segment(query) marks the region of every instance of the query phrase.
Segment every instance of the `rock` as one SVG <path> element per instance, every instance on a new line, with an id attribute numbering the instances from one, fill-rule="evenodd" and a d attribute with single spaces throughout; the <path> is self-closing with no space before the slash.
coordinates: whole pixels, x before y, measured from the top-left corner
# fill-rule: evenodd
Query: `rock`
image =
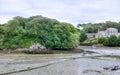
<path id="1" fill-rule="evenodd" d="M 114 66 L 112 67 L 106 67 L 102 68 L 105 70 L 109 70 L 113 71 L 118 70 L 120 69 L 120 66 Z"/>
<path id="2" fill-rule="evenodd" d="M 120 68 L 120 66 L 115 66 L 111 68 L 111 71 L 119 70 Z"/>
<path id="3" fill-rule="evenodd" d="M 40 52 L 38 51 L 46 50 L 46 48 L 38 43 L 34 43 L 30 46 L 29 51 L 35 51 Z"/>
<path id="4" fill-rule="evenodd" d="M 45 54 L 52 53 L 50 50 L 46 49 L 47 48 L 43 46 L 38 43 L 33 43 L 30 47 L 30 48 L 25 51 L 25 53 L 34 54 Z"/>
<path id="5" fill-rule="evenodd" d="M 30 47 L 31 50 L 38 49 L 46 49 L 46 48 L 38 43 L 33 43 Z"/>
<path id="6" fill-rule="evenodd" d="M 82 54 L 82 56 L 84 56 L 88 53 L 87 52 L 85 49 Z"/>

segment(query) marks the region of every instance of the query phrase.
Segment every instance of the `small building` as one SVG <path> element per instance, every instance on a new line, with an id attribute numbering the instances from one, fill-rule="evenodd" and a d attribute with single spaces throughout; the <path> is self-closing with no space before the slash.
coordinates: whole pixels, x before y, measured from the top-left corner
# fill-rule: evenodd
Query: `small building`
<path id="1" fill-rule="evenodd" d="M 114 36 L 118 36 L 118 30 L 115 28 L 108 28 L 106 31 L 106 36 L 109 37 L 113 35 Z"/>
<path id="2" fill-rule="evenodd" d="M 91 38 L 95 37 L 96 33 L 88 33 L 86 34 L 88 39 Z"/>
<path id="3" fill-rule="evenodd" d="M 98 31 L 97 35 L 96 33 L 96 38 L 103 37 L 109 37 L 113 35 L 114 36 L 118 36 L 118 30 L 115 28 L 108 28 L 104 31 Z"/>

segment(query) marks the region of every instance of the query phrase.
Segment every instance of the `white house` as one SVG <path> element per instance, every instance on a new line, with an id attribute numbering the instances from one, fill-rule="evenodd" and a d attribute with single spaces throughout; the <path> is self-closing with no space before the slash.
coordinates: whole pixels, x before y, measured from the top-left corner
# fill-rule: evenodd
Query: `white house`
<path id="1" fill-rule="evenodd" d="M 118 36 L 118 30 L 115 28 L 108 28 L 104 31 L 98 31 L 97 35 L 96 33 L 96 38 L 103 37 L 109 37 L 113 35 L 114 36 Z"/>
<path id="2" fill-rule="evenodd" d="M 112 35 L 117 36 L 118 36 L 118 30 L 115 28 L 108 28 L 106 31 L 106 36 L 109 37 Z"/>

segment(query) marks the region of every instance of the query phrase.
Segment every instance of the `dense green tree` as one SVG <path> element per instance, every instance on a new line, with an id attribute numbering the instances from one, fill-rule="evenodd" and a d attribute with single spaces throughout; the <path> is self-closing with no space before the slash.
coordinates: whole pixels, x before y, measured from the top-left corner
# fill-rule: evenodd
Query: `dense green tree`
<path id="1" fill-rule="evenodd" d="M 79 39 L 78 35 L 79 37 L 79 33 L 78 33 L 76 28 L 74 28 L 71 24 L 67 23 L 62 23 L 58 25 L 55 25 L 53 29 L 55 30 L 53 30 L 55 34 L 56 32 L 56 37 L 55 37 L 58 42 L 55 43 L 55 47 L 54 45 L 53 48 L 60 48 L 63 49 L 61 48 L 65 49 L 77 47 L 79 43 L 78 39 Z M 53 38 L 54 38 L 54 37 L 53 36 Z M 68 42 L 69 42 L 69 43 L 68 44 Z"/>
<path id="2" fill-rule="evenodd" d="M 86 33 L 97 33 L 98 31 L 101 27 L 101 25 L 97 24 L 87 23 L 89 24 L 84 24 L 83 29 L 84 29 Z"/>
<path id="3" fill-rule="evenodd" d="M 18 17 L 14 17 L 14 21 L 15 20 L 19 21 L 19 26 L 23 28 L 24 30 L 25 28 L 25 24 L 27 21 L 27 19 L 20 16 L 16 16 Z"/>
<path id="4" fill-rule="evenodd" d="M 111 27 L 116 28 L 120 31 L 119 28 L 120 28 L 120 24 L 119 23 L 110 21 L 106 21 L 106 23 L 102 26 L 102 30 L 106 30 L 106 29 Z"/>
<path id="5" fill-rule="evenodd" d="M 79 33 L 77 29 L 71 24 L 67 23 L 62 23 L 54 19 L 52 19 L 40 16 L 33 16 L 29 18 L 25 18 L 18 16 L 14 18 L 12 19 L 14 20 L 11 20 L 5 25 L 2 26 L 4 27 L 0 27 L 0 34 L 3 34 L 1 35 L 0 36 L 0 48 L 9 48 L 13 49 L 20 48 L 29 48 L 32 43 L 39 43 L 44 46 L 48 48 L 65 49 L 69 49 L 77 47 L 79 43 Z"/>
<path id="6" fill-rule="evenodd" d="M 84 42 L 87 38 L 86 32 L 82 30 L 80 32 L 80 42 Z"/>

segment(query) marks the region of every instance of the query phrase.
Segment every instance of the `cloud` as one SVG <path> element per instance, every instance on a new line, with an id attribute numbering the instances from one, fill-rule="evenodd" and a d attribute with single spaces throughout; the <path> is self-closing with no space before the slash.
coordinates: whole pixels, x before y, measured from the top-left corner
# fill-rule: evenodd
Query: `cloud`
<path id="1" fill-rule="evenodd" d="M 120 21 L 120 14 L 119 5 L 120 1 L 118 0 L 76 0 L 72 1 L 68 0 L 0 0 L 0 19 L 6 19 L 7 19 L 14 16 L 20 16 L 27 17 L 37 15 L 41 15 L 52 18 L 58 19 L 60 21 L 64 21 L 69 22 L 75 25 L 77 25 L 79 23 L 83 23 L 94 22 L 92 23 L 99 22 L 103 22 L 108 20 L 119 21 Z M 0 22 L 1 24 L 2 22 L 2 20 Z"/>
<path id="2" fill-rule="evenodd" d="M 7 22 L 9 22 L 7 21 L 11 19 L 4 16 L 0 16 L 0 23 L 3 24 Z"/>
<path id="3" fill-rule="evenodd" d="M 28 5 L 27 1 L 23 0 L 25 1 L 21 0 L 1 0 L 0 3 L 0 8 L 1 6 L 0 10 L 1 8 L 0 12 L 20 12 L 21 10 L 21 13 L 24 8 L 29 8 L 29 3 Z"/>

